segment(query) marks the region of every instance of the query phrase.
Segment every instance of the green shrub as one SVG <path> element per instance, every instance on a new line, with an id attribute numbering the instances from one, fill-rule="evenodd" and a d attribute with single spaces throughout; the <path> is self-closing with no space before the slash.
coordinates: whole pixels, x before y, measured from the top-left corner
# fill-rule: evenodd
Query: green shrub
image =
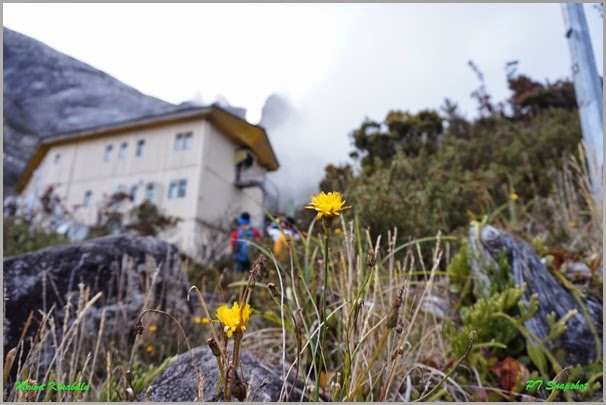
<path id="1" fill-rule="evenodd" d="M 48 247 L 70 243 L 68 238 L 63 235 L 42 230 L 35 227 L 23 218 L 19 217 L 10 217 L 4 219 L 3 226 L 3 254 L 5 257 L 18 255 Z"/>
<path id="2" fill-rule="evenodd" d="M 372 132 L 365 140 L 360 133 L 361 129 L 355 132 L 359 155 L 365 154 L 360 174 L 354 177 L 347 165 L 342 167 L 328 166 L 322 186 L 334 185 L 335 173 L 339 174 L 338 185 L 355 208 L 361 222 L 370 228 L 371 236 L 384 235 L 397 226 L 400 235 L 416 238 L 435 234 L 439 230 L 446 234 L 463 235 L 471 217 L 487 215 L 509 201 L 512 192 L 516 193 L 521 201 L 527 202 L 534 198 L 548 196 L 553 190 L 553 176 L 548 173 L 550 169 L 562 167 L 563 156 L 574 153 L 581 141 L 581 135 L 577 111 L 549 108 L 538 112 L 533 116 L 515 120 L 497 116 L 486 119 L 470 124 L 464 136 L 447 135 L 430 137 L 428 142 L 436 142 L 437 148 L 415 148 L 415 153 L 406 150 L 405 142 L 400 139 L 390 154 L 377 154 L 371 146 L 379 133 Z M 363 129 L 370 125 L 365 123 Z"/>

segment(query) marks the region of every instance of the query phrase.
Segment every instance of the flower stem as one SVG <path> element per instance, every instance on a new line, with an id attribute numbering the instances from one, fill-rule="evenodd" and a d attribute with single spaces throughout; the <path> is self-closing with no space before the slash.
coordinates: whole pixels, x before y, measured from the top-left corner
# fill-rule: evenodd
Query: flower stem
<path id="1" fill-rule="evenodd" d="M 234 367 L 237 371 L 240 359 L 240 350 L 241 342 L 243 337 L 243 333 L 241 329 L 239 327 L 234 334 L 234 341 L 233 358 L 232 363 Z"/>
<path id="2" fill-rule="evenodd" d="M 325 344 L 326 340 L 327 328 L 326 322 L 327 306 L 326 298 L 328 285 L 328 246 L 330 231 L 330 224 L 324 224 L 324 286 L 322 294 L 322 309 L 321 330 L 319 334 L 320 342 L 320 355 L 317 359 L 316 374 L 316 400 L 319 401 L 319 395 L 320 383 L 323 359 L 326 353 Z"/>

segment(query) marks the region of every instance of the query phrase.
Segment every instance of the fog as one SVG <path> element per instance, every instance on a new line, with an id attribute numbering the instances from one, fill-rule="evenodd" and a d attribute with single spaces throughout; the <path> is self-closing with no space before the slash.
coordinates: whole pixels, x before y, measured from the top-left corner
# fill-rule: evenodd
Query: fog
<path id="1" fill-rule="evenodd" d="M 472 59 L 483 73 L 486 87 L 494 102 L 505 101 L 510 96 L 506 81 L 505 63 L 518 60 L 518 71 L 540 81 L 570 78 L 570 58 L 560 6 L 553 4 L 520 4 L 416 5 L 414 12 L 409 8 L 394 4 L 377 8 L 368 5 L 351 11 L 347 42 L 340 47 L 333 64 L 320 81 L 303 96 L 289 98 L 295 110 L 288 118 L 286 123 L 269 134 L 281 164 L 280 170 L 269 177 L 278 186 L 282 209 L 291 198 L 299 204 L 304 203 L 312 192 L 316 192 L 326 164 L 351 163 L 348 153 L 353 149 L 349 135 L 366 118 L 381 121 L 391 109 L 409 110 L 414 113 L 422 109 L 439 109 L 447 97 L 457 103 L 463 115 L 470 119 L 476 117 L 476 102 L 470 94 L 480 86 L 479 78 L 467 64 Z M 599 73 L 603 72 L 601 31 L 592 37 Z M 599 30 L 595 23 L 602 21 L 598 12 L 585 5 L 586 17 L 594 33 Z M 289 89 L 281 89 L 285 95 Z"/>
<path id="2" fill-rule="evenodd" d="M 320 115 L 317 109 L 307 108 L 295 109 L 291 111 L 284 123 L 271 130 L 268 133 L 280 164 L 279 170 L 268 175 L 269 184 L 276 187 L 269 187 L 270 192 L 277 190 L 281 210 L 287 212 L 292 216 L 292 210 L 309 200 L 310 195 L 318 191 L 318 186 L 323 175 L 324 167 L 330 163 L 346 163 L 349 146 L 349 140 L 336 120 L 329 117 L 333 110 L 329 109 Z"/>

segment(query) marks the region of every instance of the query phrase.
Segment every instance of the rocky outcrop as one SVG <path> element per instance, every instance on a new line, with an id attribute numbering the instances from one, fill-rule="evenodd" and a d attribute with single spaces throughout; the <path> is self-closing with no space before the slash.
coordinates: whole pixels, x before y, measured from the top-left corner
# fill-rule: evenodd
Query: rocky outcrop
<path id="1" fill-rule="evenodd" d="M 3 107 L 4 184 L 5 194 L 13 187 L 40 140 L 58 134 L 80 129 L 171 111 L 177 107 L 159 99 L 145 95 L 133 88 L 128 86 L 105 73 L 53 49 L 36 40 L 3 27 L 3 73 L 4 85 L 3 94 L 4 102 Z"/>
<path id="2" fill-rule="evenodd" d="M 289 100 L 278 94 L 271 94 L 266 100 L 262 108 L 262 114 L 261 119 L 258 125 L 266 129 L 267 133 L 271 133 L 286 123 L 293 115 L 295 111 Z"/>
<path id="3" fill-rule="evenodd" d="M 78 302 L 80 285 L 90 288 L 91 296 L 101 291 L 102 296 L 86 316 L 86 329 L 96 336 L 101 321 L 102 311 L 105 310 L 106 318 L 104 332 L 127 335 L 143 308 L 161 308 L 173 314 L 190 314 L 191 310 L 187 297 L 188 283 L 182 271 L 179 251 L 175 246 L 150 237 L 120 235 L 101 238 L 77 244 L 49 248 L 18 256 L 5 258 L 3 275 L 5 291 L 4 352 L 16 347 L 29 314 L 33 311 L 34 317 L 25 340 L 35 334 L 41 319 L 40 310 L 47 312 L 54 306 L 57 319 L 61 320 L 68 297 L 72 295 L 72 313 Z"/>
<path id="4" fill-rule="evenodd" d="M 139 401 L 150 400 L 156 402 L 187 402 L 198 401 L 198 385 L 199 377 L 203 377 L 203 401 L 215 401 L 223 399 L 214 397 L 219 379 L 219 374 L 216 360 L 209 348 L 204 346 L 193 349 L 189 352 L 179 355 L 139 396 Z M 274 402 L 280 400 L 283 386 L 279 367 L 267 365 L 257 358 L 247 353 L 243 353 L 240 361 L 243 374 L 241 378 L 248 384 L 247 402 Z M 290 401 L 298 402 L 302 399 L 301 383 L 291 393 Z M 292 388 L 292 384 L 287 383 L 285 390 L 289 394 Z M 147 391 L 152 392 L 146 397 Z M 244 346 L 247 339 L 243 339 Z"/>
<path id="5" fill-rule="evenodd" d="M 596 339 L 591 330 L 592 324 L 599 335 L 600 343 L 602 340 L 602 304 L 593 296 L 587 296 L 582 300 L 588 311 L 588 320 L 584 315 L 583 310 L 572 294 L 558 282 L 541 261 L 533 247 L 524 242 L 518 242 L 509 234 L 502 232 L 491 226 L 487 225 L 481 228 L 479 238 L 474 227 L 470 229 L 469 239 L 473 252 L 471 256 L 472 271 L 477 288 L 476 292 L 481 296 L 486 296 L 491 280 L 484 270 L 497 265 L 501 251 L 505 253 L 515 285 L 520 288 L 525 283 L 526 288 L 522 299 L 528 303 L 533 294 L 538 294 L 539 307 L 534 316 L 525 323 L 525 327 L 541 339 L 547 338 L 550 328 L 546 316 L 555 311 L 557 321 L 571 310 L 576 310 L 576 314 L 567 323 L 567 330 L 554 341 L 547 345 L 555 345 L 565 350 L 568 362 L 586 364 L 596 359 L 597 353 Z"/>

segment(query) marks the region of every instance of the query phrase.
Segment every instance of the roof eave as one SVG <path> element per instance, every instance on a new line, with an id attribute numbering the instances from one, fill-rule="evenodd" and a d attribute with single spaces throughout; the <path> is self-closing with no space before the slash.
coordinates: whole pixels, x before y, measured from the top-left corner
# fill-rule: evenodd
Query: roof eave
<path id="1" fill-rule="evenodd" d="M 209 121 L 236 143 L 246 146 L 253 150 L 260 165 L 270 171 L 274 171 L 279 168 L 279 164 L 265 131 L 262 127 L 251 124 L 221 108 L 214 106 L 209 115 Z"/>
<path id="2" fill-rule="evenodd" d="M 16 193 L 21 194 L 25 189 L 33 174 L 44 158 L 50 148 L 64 144 L 73 143 L 120 134 L 132 130 L 168 125 L 177 122 L 187 121 L 202 118 L 206 118 L 231 139 L 236 143 L 250 147 L 257 156 L 259 164 L 269 171 L 275 171 L 280 167 L 265 131 L 262 127 L 251 124 L 221 108 L 216 106 L 197 108 L 159 116 L 144 117 L 140 119 L 123 122 L 112 125 L 71 132 L 56 136 L 41 143 L 28 163 L 15 188 Z"/>

